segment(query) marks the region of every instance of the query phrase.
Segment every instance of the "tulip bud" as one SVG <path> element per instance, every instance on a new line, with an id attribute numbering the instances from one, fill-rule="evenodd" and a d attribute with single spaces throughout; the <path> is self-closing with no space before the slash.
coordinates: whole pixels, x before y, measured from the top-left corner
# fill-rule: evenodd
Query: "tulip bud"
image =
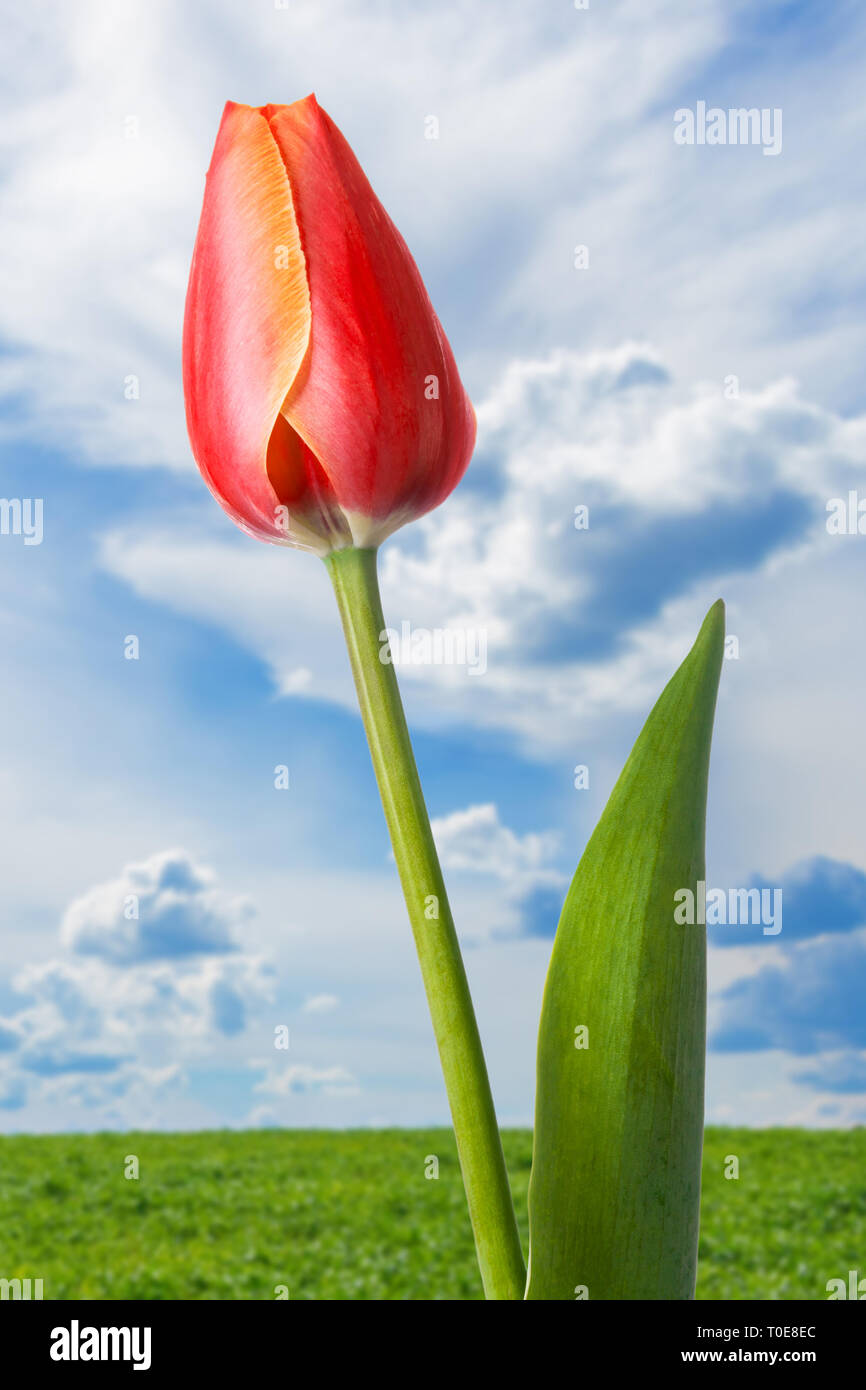
<path id="1" fill-rule="evenodd" d="M 449 345 L 407 246 L 377 199 L 349 145 L 313 95 L 288 106 L 250 107 L 227 103 L 208 174 L 186 303 L 183 352 L 187 422 L 193 453 L 212 492 L 239 527 L 261 539 L 325 553 L 351 546 L 375 547 L 398 527 L 435 507 L 449 495 L 465 471 L 474 444 L 475 420 Z"/>

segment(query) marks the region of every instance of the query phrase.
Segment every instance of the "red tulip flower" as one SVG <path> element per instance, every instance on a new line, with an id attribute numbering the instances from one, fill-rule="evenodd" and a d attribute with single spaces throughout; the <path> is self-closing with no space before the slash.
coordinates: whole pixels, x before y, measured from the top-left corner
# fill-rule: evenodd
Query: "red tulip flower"
<path id="1" fill-rule="evenodd" d="M 187 419 L 193 451 L 210 489 L 237 524 L 257 538 L 318 552 L 331 579 L 422 974 L 451 1110 L 484 1291 L 488 1299 L 634 1298 L 683 1299 L 694 1295 L 700 1189 L 706 982 L 704 939 L 684 935 L 674 910 L 683 888 L 705 880 L 704 832 L 710 740 L 724 637 L 723 605 L 713 606 L 695 646 L 653 710 L 578 867 L 557 928 L 539 1032 L 537 1104 L 529 1201 L 531 1273 L 527 1273 L 480 1036 L 392 661 L 377 579 L 377 546 L 393 531 L 442 502 L 461 479 L 474 445 L 475 419 L 450 349 L 408 249 L 373 192 L 345 139 L 312 96 L 288 106 L 226 106 L 208 176 L 186 303 L 183 358 Z M 586 1018 L 599 1045 L 576 1061 Z"/>
<path id="2" fill-rule="evenodd" d="M 654 709 L 579 865 L 557 929 L 539 1033 L 537 1106 L 529 1203 L 532 1274 L 527 1273 L 480 1035 L 394 670 L 378 586 L 376 553 L 382 539 L 447 498 L 468 465 L 476 419 L 417 267 L 340 132 L 312 96 L 288 106 L 226 106 L 208 176 L 187 295 L 183 357 L 187 419 L 193 451 L 210 489 L 239 526 L 258 538 L 318 552 L 333 584 L 362 716 L 415 942 L 451 1110 L 484 1291 L 488 1299 L 569 1299 L 588 1287 L 592 1297 L 686 1299 L 694 1294 L 700 1181 L 705 1023 L 705 943 L 673 925 L 681 886 L 704 880 L 704 832 L 709 744 L 725 632 L 721 604 L 714 605 L 694 649 Z M 575 1063 L 575 1022 L 589 1017 L 602 1046 Z"/>
<path id="3" fill-rule="evenodd" d="M 399 526 L 429 511 L 449 495 L 466 469 L 475 438 L 475 418 L 448 344 L 408 249 L 375 195 L 344 137 L 312 96 L 288 106 L 226 106 L 208 174 L 186 305 L 183 359 L 188 428 L 196 461 L 215 496 L 240 527 L 258 538 L 320 553 L 334 587 L 373 761 L 415 939 L 451 1106 L 485 1289 L 490 1297 L 522 1297 L 525 1268 L 480 1039 L 389 650 L 376 573 L 377 546 Z"/>
<path id="4" fill-rule="evenodd" d="M 212 492 L 240 527 L 263 540 L 307 548 L 323 555 L 351 546 L 374 548 L 392 531 L 441 503 L 461 479 L 474 445 L 475 415 L 461 383 L 452 353 L 409 250 L 372 189 L 346 140 L 312 95 L 287 106 L 226 105 L 208 175 L 186 302 L 183 353 L 187 422 L 194 455 Z"/>

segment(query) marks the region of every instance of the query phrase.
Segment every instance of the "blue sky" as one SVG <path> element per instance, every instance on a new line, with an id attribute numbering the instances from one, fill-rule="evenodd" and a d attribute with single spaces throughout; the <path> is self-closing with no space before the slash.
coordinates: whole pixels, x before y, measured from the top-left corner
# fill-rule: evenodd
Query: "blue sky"
<path id="1" fill-rule="evenodd" d="M 326 575 L 315 558 L 259 544 L 237 533 L 200 483 L 185 436 L 178 361 L 183 297 L 206 168 L 224 100 L 289 102 L 312 90 L 342 128 L 418 260 L 479 414 L 479 449 L 464 482 L 444 507 L 382 548 L 383 597 L 390 624 L 485 631 L 487 671 L 407 667 L 402 684 L 504 1123 L 531 1119 L 536 1024 L 557 906 L 639 726 L 716 596 L 724 596 L 739 653 L 724 664 L 710 792 L 707 879 L 718 888 L 782 888 L 783 931 L 711 929 L 707 1118 L 718 1123 L 844 1125 L 866 1122 L 866 857 L 863 849 L 864 537 L 827 534 L 826 502 L 866 486 L 864 261 L 861 253 L 866 115 L 859 98 L 866 20 L 858 5 L 619 0 L 603 5 L 360 2 L 82 4 L 12 15 L 0 192 L 0 495 L 44 500 L 44 540 L 0 535 L 5 751 L 0 767 L 0 867 L 4 889 L 0 975 L 0 1130 L 283 1124 L 336 1126 L 446 1122 L 448 1106 Z M 697 104 L 782 109 L 783 149 L 676 145 L 674 111 Z M 589 530 L 574 529 L 575 506 L 589 506 Z M 589 767 L 589 789 L 574 788 L 575 765 Z M 286 764 L 290 788 L 274 788 L 274 767 Z"/>

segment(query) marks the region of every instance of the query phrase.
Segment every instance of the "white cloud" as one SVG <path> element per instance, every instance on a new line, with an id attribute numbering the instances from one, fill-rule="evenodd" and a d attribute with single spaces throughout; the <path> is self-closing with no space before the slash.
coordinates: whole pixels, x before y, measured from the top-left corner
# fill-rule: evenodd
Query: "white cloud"
<path id="1" fill-rule="evenodd" d="M 818 1053 L 866 1047 L 866 1026 L 861 1005 L 866 975 L 866 927 L 846 932 L 829 933 L 794 942 L 782 955 L 774 955 L 761 969 L 731 983 L 723 993 L 718 1023 L 710 1037 L 710 1045 L 720 1051 L 746 1051 L 780 1048 L 808 1059 Z M 826 1088 L 831 1090 L 831 1074 L 826 1075 Z M 866 1091 L 866 1072 L 861 1078 Z"/>
<path id="2" fill-rule="evenodd" d="M 519 835 L 501 823 L 496 805 L 488 803 L 469 807 L 432 820 L 431 825 L 443 869 L 492 876 L 517 891 L 542 882 L 560 882 L 560 877 L 549 865 L 559 845 L 559 836 L 552 832 Z"/>
<path id="3" fill-rule="evenodd" d="M 507 729 L 529 747 L 550 752 L 617 712 L 647 709 L 688 649 L 705 610 L 734 576 L 778 563 L 778 557 L 832 546 L 824 527 L 825 503 L 862 479 L 866 449 L 866 417 L 844 417 L 814 405 L 787 379 L 727 400 L 720 386 L 678 387 L 651 346 L 629 343 L 611 351 L 579 354 L 562 350 L 542 359 L 512 362 L 479 405 L 479 449 L 466 482 L 443 508 L 388 543 L 381 557 L 385 620 L 393 627 L 483 631 L 487 641 L 487 671 L 481 677 L 455 665 L 404 665 L 400 674 L 413 720 L 432 726 L 465 721 Z M 197 535 L 187 524 L 183 531 L 113 532 L 103 540 L 102 564 L 145 596 L 223 628 L 269 663 L 276 689 L 356 708 L 334 605 L 323 565 L 240 539 L 228 544 Z M 575 529 L 575 507 L 589 507 L 589 530 Z"/>
<path id="4" fill-rule="evenodd" d="M 209 871 L 193 864 L 186 852 L 170 851 L 128 868 L 114 884 L 102 884 L 73 904 L 64 918 L 64 939 L 74 954 L 39 961 L 18 970 L 11 984 L 22 1006 L 3 1021 L 4 1048 L 0 1057 L 0 1106 L 8 1110 L 47 1103 L 87 1107 L 118 1122 L 159 1110 L 159 1097 L 184 1085 L 187 1067 L 228 1046 L 274 999 L 274 970 L 264 958 L 235 950 L 224 929 L 226 921 L 214 918 L 214 903 L 221 902 Z M 116 945 L 117 886 L 140 890 L 157 923 L 178 928 L 178 941 L 158 951 L 124 935 L 122 948 Z"/>
<path id="5" fill-rule="evenodd" d="M 185 282 L 204 175 L 223 100 L 290 100 L 313 87 L 348 135 L 418 258 L 480 408 L 481 446 L 466 483 L 446 507 L 383 552 L 386 616 L 428 626 L 484 624 L 490 644 L 487 675 L 413 667 L 400 674 L 413 724 L 502 731 L 561 768 L 590 759 L 594 799 L 612 779 L 639 721 L 689 644 L 703 608 L 723 589 L 742 659 L 725 667 L 713 766 L 710 855 L 724 882 L 818 851 L 862 857 L 864 592 L 857 541 L 829 542 L 820 531 L 753 571 L 686 573 L 667 597 L 645 584 L 657 608 L 605 611 L 608 588 L 626 568 L 631 545 L 673 517 L 693 526 L 696 550 L 713 540 L 715 519 L 729 502 L 745 524 L 775 487 L 815 503 L 862 477 L 863 266 L 858 241 L 864 120 L 856 27 L 829 62 L 821 46 L 758 43 L 725 66 L 756 7 L 729 0 L 619 0 L 587 13 L 504 0 L 487 14 L 475 3 L 367 6 L 359 0 L 293 0 L 287 10 L 216 0 L 201 13 L 158 0 L 142 11 L 83 0 L 72 8 L 15 11 L 5 75 L 10 116 L 0 132 L 4 256 L 0 269 L 1 388 L 15 405 L 2 430 L 22 429 L 89 462 L 184 469 L 200 507 L 180 519 L 173 502 L 105 541 L 104 566 L 142 596 L 221 629 L 268 665 L 277 694 L 356 707 L 332 599 L 321 565 L 234 538 L 195 476 L 184 434 L 178 338 Z M 157 961 L 143 927 L 129 939 L 100 888 L 82 920 L 100 953 L 45 958 L 18 977 L 33 992 L 1 1033 L 0 1105 L 12 1109 L 38 1088 L 45 1125 L 58 1125 L 54 1104 L 182 1125 L 214 1116 L 178 1092 L 188 1061 L 231 1046 L 232 1031 L 267 995 L 266 971 L 238 951 Z M 346 1045 L 365 1084 L 363 1110 L 338 1097 L 328 1113 L 324 1087 L 341 1085 L 340 1053 L 308 1054 L 310 1111 L 290 1087 L 294 1115 L 422 1121 L 447 1115 L 396 884 L 309 874 L 303 912 L 293 866 L 292 922 L 271 936 L 291 977 L 338 990 L 357 1031 Z M 45 811 L 31 766 L 9 788 L 21 912 L 13 926 L 23 940 L 84 855 L 101 879 L 107 835 L 123 864 L 162 822 L 145 795 L 134 806 L 86 761 L 98 739 L 75 762 L 66 739 L 62 779 L 80 784 L 73 817 Z M 468 953 L 498 1097 L 519 1121 L 527 1120 L 545 943 L 524 940 Z M 714 1094 L 731 1119 L 835 1123 L 820 1107 L 857 1100 L 798 1087 L 786 1054 L 711 1057 Z M 774 161 L 752 150 L 676 150 L 669 134 L 676 90 L 785 106 L 785 153 Z M 509 890 L 504 850 L 511 842 L 526 873 L 529 842 L 496 819 L 470 832 L 500 891 L 467 898 L 488 927 Z M 636 530 L 613 523 L 599 564 L 570 529 L 574 504 L 584 500 L 636 513 Z M 173 841 L 195 817 L 180 793 L 164 789 Z M 716 964 L 735 978 L 764 968 L 730 948 Z M 287 880 L 274 875 L 270 919 L 282 923 Z M 366 1077 L 393 1073 L 395 1050 L 403 1068 L 393 1086 L 374 1093 Z M 616 640 L 605 649 L 587 623 L 598 612 Z M 590 271 L 572 269 L 574 243 L 590 245 Z M 15 637 L 34 620 L 25 605 L 8 618 Z M 440 115 L 440 140 L 422 139 L 426 113 Z M 740 400 L 723 400 L 723 377 L 739 375 Z M 124 400 L 124 378 L 139 377 L 140 400 Z M 73 1063 L 108 1066 L 117 1071 L 56 1072 Z M 582 809 L 574 815 L 578 840 L 592 821 Z M 43 862 L 52 862 L 52 883 L 36 888 Z M 44 680 L 34 706 L 50 710 Z M 22 1051 L 43 1073 L 20 1070 Z"/>
<path id="6" fill-rule="evenodd" d="M 227 898 L 213 887 L 213 874 L 195 863 L 185 851 L 170 850 L 126 867 L 117 879 L 93 887 L 69 906 L 61 923 L 62 944 L 78 954 L 99 956 L 116 964 L 235 950 L 233 928 L 251 914 L 251 904 Z"/>
<path id="7" fill-rule="evenodd" d="M 312 1013 L 319 1014 L 329 1012 L 338 1007 L 339 1003 L 338 997 L 332 994 L 323 993 L 311 996 L 306 999 L 303 1005 L 303 1011 L 306 1013 Z"/>
<path id="8" fill-rule="evenodd" d="M 360 1090 L 355 1079 L 347 1069 L 341 1066 L 333 1066 L 321 1068 L 302 1063 L 295 1063 L 281 1069 L 275 1068 L 269 1064 L 256 1063 L 252 1065 L 264 1068 L 266 1074 L 254 1087 L 255 1091 L 281 1098 L 310 1092 L 333 1096 L 355 1096 Z"/>
<path id="9" fill-rule="evenodd" d="M 675 93 L 722 59 L 749 6 L 716 0 L 697 8 L 686 0 L 612 0 L 603 18 L 564 7 L 555 15 L 505 0 L 488 19 L 472 4 L 370 7 L 356 0 L 296 0 L 284 9 L 213 0 L 205 22 L 165 0 L 154 0 L 143 14 L 82 0 L 75 7 L 9 19 L 19 51 L 7 64 L 15 134 L 0 141 L 0 212 L 6 232 L 0 278 L 0 331 L 12 350 L 3 357 L 0 387 L 18 402 L 25 428 L 48 434 L 101 463 L 190 467 L 179 382 L 180 329 L 187 272 L 206 169 L 223 101 L 291 101 L 314 88 L 343 128 L 417 255 L 481 382 L 489 377 L 491 333 L 510 350 L 579 339 L 606 344 L 649 328 L 678 368 L 757 381 L 773 369 L 845 380 L 864 345 L 862 324 L 844 310 L 862 286 L 852 205 L 860 186 L 841 187 L 825 157 L 829 144 L 844 167 L 857 168 L 864 118 L 853 98 L 842 123 L 834 115 L 859 78 L 857 65 L 804 54 L 798 66 L 767 56 L 763 73 L 748 73 L 750 91 L 785 94 L 797 153 L 768 161 L 757 151 L 683 150 L 671 140 Z M 803 264 L 825 289 L 828 309 L 792 340 L 789 321 Z M 580 275 L 571 267 L 574 242 L 591 244 L 591 270 Z M 441 123 L 438 140 L 424 139 L 424 120 L 432 112 Z M 129 376 L 138 377 L 139 399 L 124 398 Z M 843 351 L 826 352 L 831 329 Z"/>
<path id="10" fill-rule="evenodd" d="M 229 633 L 242 646 L 262 657 L 272 672 L 276 689 L 281 695 L 316 698 L 354 708 L 354 691 L 343 647 L 337 608 L 324 565 L 315 557 L 251 541 L 241 534 L 222 541 L 190 523 L 177 530 L 156 524 L 147 533 L 119 531 L 106 536 L 101 547 L 101 561 L 106 570 L 128 583 L 139 596 L 158 601 Z"/>
<path id="11" fill-rule="evenodd" d="M 827 477 L 862 464 L 866 450 L 866 417 L 844 418 L 807 400 L 793 379 L 776 380 L 761 389 L 736 388 L 737 395 L 726 395 L 723 383 L 698 383 L 684 391 L 675 389 L 668 367 L 652 344 L 627 342 L 614 349 L 580 354 L 560 348 L 543 359 L 511 361 L 479 406 L 479 451 L 503 459 L 503 470 L 520 497 L 561 498 L 564 487 L 601 485 L 607 498 L 661 513 L 699 511 L 706 503 L 742 499 L 784 482 L 811 491 L 823 491 Z"/>
<path id="12" fill-rule="evenodd" d="M 251 1128 L 268 1128 L 277 1127 L 279 1122 L 275 1112 L 271 1107 L 262 1105 L 251 1108 L 245 1123 Z"/>
<path id="13" fill-rule="evenodd" d="M 494 940 L 513 940 L 524 935 L 552 938 L 559 918 L 569 879 L 557 863 L 562 839 L 557 832 L 528 832 L 522 836 L 502 823 L 497 806 L 489 803 L 470 807 L 433 820 L 431 824 L 442 866 L 445 872 L 462 942 L 475 949 Z"/>

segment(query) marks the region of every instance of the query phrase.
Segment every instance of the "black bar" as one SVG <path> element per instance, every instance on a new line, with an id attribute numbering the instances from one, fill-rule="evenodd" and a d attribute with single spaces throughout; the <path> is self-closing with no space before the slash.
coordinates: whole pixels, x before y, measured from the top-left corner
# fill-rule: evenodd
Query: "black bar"
<path id="1" fill-rule="evenodd" d="M 400 1376 L 410 1372 L 413 1358 L 427 1375 L 436 1364 L 453 1374 L 457 1346 L 450 1333 L 483 1341 L 484 1357 L 510 1356 L 518 1346 L 533 1358 L 539 1371 L 565 1360 L 578 1379 L 583 1368 L 664 1372 L 675 1366 L 699 1371 L 712 1363 L 729 1370 L 806 1368 L 826 1376 L 858 1362 L 865 1326 L 862 1310 L 832 1302 L 745 1302 L 532 1304 L 516 1315 L 500 1303 L 482 1311 L 478 1303 L 340 1302 L 45 1302 L 5 1301 L 0 1304 L 0 1332 L 6 1364 L 58 1378 L 132 1375 L 135 1381 L 189 1371 L 227 1378 L 233 1373 L 269 1375 L 281 1367 L 288 1380 L 309 1379 L 310 1361 L 331 1376 L 336 1363 L 353 1367 L 367 1379 L 376 1366 L 384 1370 L 398 1349 Z M 110 1358 L 115 1350 L 128 1359 L 84 1359 L 94 1349 Z M 536 1341 L 539 1331 L 555 1337 L 550 1343 Z M 52 1359 L 54 1351 L 79 1359 Z"/>

